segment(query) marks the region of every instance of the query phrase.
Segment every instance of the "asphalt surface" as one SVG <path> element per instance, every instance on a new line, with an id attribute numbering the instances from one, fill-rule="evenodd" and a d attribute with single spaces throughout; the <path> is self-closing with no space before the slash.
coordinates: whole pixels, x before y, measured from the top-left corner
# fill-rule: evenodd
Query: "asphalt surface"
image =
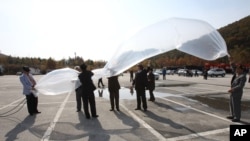
<path id="1" fill-rule="evenodd" d="M 107 91 L 107 79 L 103 78 L 105 86 L 103 89 L 98 89 L 95 91 L 97 112 L 100 117 L 96 118 L 86 119 L 83 111 L 78 113 L 76 109 L 75 93 L 65 94 L 55 96 L 39 95 L 39 102 L 38 109 L 43 113 L 33 116 L 29 116 L 27 110 L 24 97 L 22 94 L 22 86 L 19 80 L 18 76 L 0 76 L 0 140 L 13 141 L 13 140 L 22 141 L 41 141 L 45 140 L 82 141 L 145 141 L 172 140 L 199 141 L 203 140 L 216 141 L 225 141 L 229 140 L 229 126 L 233 124 L 244 125 L 250 123 L 250 83 L 246 83 L 242 100 L 242 115 L 241 122 L 235 123 L 225 118 L 229 113 L 228 101 L 229 97 L 228 91 L 231 76 L 229 75 L 223 78 L 209 78 L 205 80 L 201 77 L 193 77 L 191 78 L 168 75 L 166 81 L 161 78 L 155 82 L 157 86 L 155 92 L 156 102 L 147 101 L 148 107 L 148 111 L 140 111 L 134 110 L 136 107 L 135 93 L 131 94 L 128 88 L 131 86 L 128 73 L 118 78 L 122 87 L 120 91 L 120 112 L 116 111 L 109 111 L 110 107 L 109 95 Z M 39 75 L 34 77 L 37 81 L 43 76 Z M 147 99 L 150 96 L 147 90 Z M 95 81 L 96 86 L 98 81 Z"/>

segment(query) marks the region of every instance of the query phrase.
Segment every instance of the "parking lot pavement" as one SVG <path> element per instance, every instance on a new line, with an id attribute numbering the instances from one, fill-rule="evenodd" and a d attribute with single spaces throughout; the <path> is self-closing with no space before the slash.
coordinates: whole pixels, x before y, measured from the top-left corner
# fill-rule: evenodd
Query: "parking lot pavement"
<path id="1" fill-rule="evenodd" d="M 5 140 L 9 141 L 16 140 L 24 141 L 55 140 L 85 140 L 98 141 L 102 140 L 106 141 L 129 140 L 147 141 L 170 140 L 229 140 L 229 126 L 232 124 L 249 124 L 249 114 L 250 106 L 247 100 L 245 106 L 242 112 L 243 122 L 239 123 L 233 123 L 224 117 L 228 114 L 227 96 L 224 92 L 229 87 L 224 84 L 229 80 L 217 78 L 218 80 L 214 79 L 214 84 L 200 83 L 204 80 L 198 80 L 187 81 L 177 76 L 173 76 L 165 81 L 161 80 L 157 81 L 157 86 L 155 92 L 156 102 L 148 102 L 148 111 L 135 111 L 136 103 L 135 94 L 131 94 L 128 88 L 131 84 L 127 75 L 122 76 L 119 80 L 123 88 L 120 91 L 120 112 L 116 111 L 112 112 L 109 111 L 110 107 L 109 96 L 106 88 L 95 90 L 97 111 L 99 118 L 86 119 L 83 112 L 76 113 L 75 93 L 53 96 L 39 95 L 39 109 L 42 113 L 35 116 L 28 116 L 26 106 L 21 103 L 24 98 L 21 93 L 21 85 L 17 76 L 8 76 L 0 77 L 1 81 L 0 90 L 0 119 L 1 125 L 0 136 L 0 140 Z M 34 76 L 37 80 L 42 76 Z M 105 84 L 107 84 L 106 79 L 103 79 Z M 220 85 L 215 83 L 219 83 L 222 81 Z M 12 115 L 4 116 L 12 113 Z"/>

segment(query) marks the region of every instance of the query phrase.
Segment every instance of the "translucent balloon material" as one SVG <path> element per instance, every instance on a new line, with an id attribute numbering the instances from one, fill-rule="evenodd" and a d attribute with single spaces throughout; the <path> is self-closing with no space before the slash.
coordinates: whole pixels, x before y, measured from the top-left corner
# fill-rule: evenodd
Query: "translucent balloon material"
<path id="1" fill-rule="evenodd" d="M 191 19 L 172 18 L 157 23 L 143 29 L 117 47 L 117 52 L 113 56 L 102 69 L 93 70 L 94 74 L 93 80 L 102 77 L 108 77 L 118 75 L 124 71 L 146 59 L 167 52 L 171 50 L 176 49 L 181 51 L 206 60 L 214 60 L 224 56 L 228 55 L 227 48 L 224 40 L 218 32 L 217 30 L 207 23 L 203 21 Z M 53 71 L 44 76 L 38 83 L 36 87 L 39 93 L 50 95 L 54 95 L 66 93 L 71 92 L 76 88 L 76 81 L 78 78 L 78 72 L 75 70 L 67 68 Z"/>
<path id="2" fill-rule="evenodd" d="M 69 93 L 73 91 L 78 87 L 76 81 L 77 81 L 79 72 L 73 69 L 67 68 L 62 68 L 64 69 L 60 69 L 52 71 L 47 74 L 40 79 L 35 87 L 39 94 L 49 95 L 53 95 L 64 94 Z"/>
<path id="3" fill-rule="evenodd" d="M 197 57 L 207 60 L 214 60 L 224 56 L 228 55 L 227 48 L 224 40 L 221 36 L 217 30 L 207 23 L 203 21 L 191 19 L 172 18 L 157 23 L 145 28 L 138 32 L 128 40 L 123 42 L 121 45 L 117 47 L 117 52 L 113 56 L 107 63 L 103 69 L 98 71 L 94 70 L 94 73 L 98 76 L 105 76 L 107 77 L 117 75 L 146 59 L 169 51 L 175 49 L 179 50 Z"/>

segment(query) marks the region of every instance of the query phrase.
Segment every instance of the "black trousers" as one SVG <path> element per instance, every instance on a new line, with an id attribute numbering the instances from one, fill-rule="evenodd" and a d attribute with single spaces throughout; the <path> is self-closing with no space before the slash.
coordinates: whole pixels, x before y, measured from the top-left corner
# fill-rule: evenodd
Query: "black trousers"
<path id="1" fill-rule="evenodd" d="M 92 93 L 88 94 L 82 94 L 84 95 L 83 97 L 84 111 L 87 118 L 91 117 L 90 116 L 89 109 L 89 104 L 90 106 L 91 114 L 92 116 L 96 116 L 96 111 L 95 96 L 93 91 Z"/>
<path id="2" fill-rule="evenodd" d="M 38 99 L 39 98 L 35 97 L 31 92 L 30 95 L 26 95 L 27 107 L 29 114 L 33 114 L 38 112 L 37 107 L 38 103 Z"/>
<path id="3" fill-rule="evenodd" d="M 141 103 L 142 101 L 142 105 L 144 109 L 147 109 L 146 94 L 145 90 L 136 90 L 137 102 L 137 108 L 140 109 L 141 109 Z"/>
<path id="4" fill-rule="evenodd" d="M 119 108 L 119 90 L 111 90 L 113 91 L 109 91 L 110 95 L 110 99 L 111 109 L 114 109 L 114 104 L 118 110 Z"/>
<path id="5" fill-rule="evenodd" d="M 81 87 L 79 88 L 78 88 L 75 90 L 76 94 L 76 106 L 77 104 L 76 108 L 77 106 L 77 111 L 80 111 L 81 110 L 81 106 L 84 104 L 82 104 L 83 100 L 82 91 Z"/>
<path id="6" fill-rule="evenodd" d="M 152 88 L 150 91 L 149 89 L 150 99 L 151 100 L 153 100 L 154 101 L 155 99 Z"/>

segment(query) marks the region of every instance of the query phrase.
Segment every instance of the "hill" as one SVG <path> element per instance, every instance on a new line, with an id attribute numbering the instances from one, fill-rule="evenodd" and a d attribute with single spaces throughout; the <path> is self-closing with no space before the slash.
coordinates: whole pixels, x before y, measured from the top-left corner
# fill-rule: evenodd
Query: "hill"
<path id="1" fill-rule="evenodd" d="M 250 16 L 248 16 L 246 17 L 228 25 L 218 30 L 226 42 L 230 55 L 238 62 L 245 63 L 250 63 L 250 57 L 249 59 L 250 53 Z"/>
<path id="2" fill-rule="evenodd" d="M 7 57 L 7 55 L 0 53 L 0 57 Z"/>

